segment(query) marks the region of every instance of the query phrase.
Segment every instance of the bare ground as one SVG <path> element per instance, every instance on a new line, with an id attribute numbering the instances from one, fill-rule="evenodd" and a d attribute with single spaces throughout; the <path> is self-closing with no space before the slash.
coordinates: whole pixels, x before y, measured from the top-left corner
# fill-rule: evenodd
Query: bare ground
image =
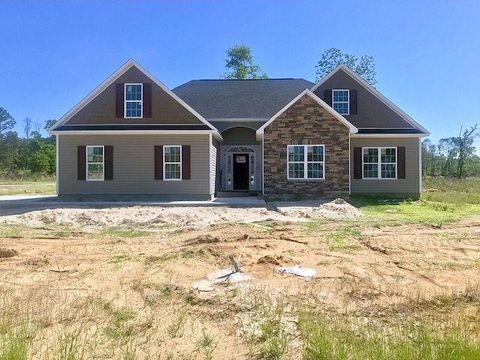
<path id="1" fill-rule="evenodd" d="M 299 217 L 260 209 L 239 212 L 239 217 L 247 216 L 249 224 L 230 224 L 238 220 L 222 209 L 195 210 L 195 215 L 185 219 L 185 209 L 170 210 L 179 220 L 160 227 L 150 221 L 168 210 L 137 209 L 133 225 L 113 216 L 102 217 L 102 210 L 89 215 L 96 221 L 86 233 L 73 224 L 86 213 L 64 214 L 60 222 L 58 210 L 40 214 L 29 213 L 1 219 L 10 223 L 27 222 L 34 227 L 18 235 L 0 237 L 0 248 L 12 256 L 0 257 L 0 288 L 3 293 L 0 308 L 18 312 L 27 311 L 30 316 L 42 318 L 42 326 L 34 341 L 35 357 L 47 358 L 62 346 L 61 338 L 65 332 L 87 337 L 84 351 L 102 358 L 120 358 L 133 348 L 138 358 L 208 358 L 201 339 L 207 334 L 213 338 L 216 345 L 211 347 L 214 359 L 244 359 L 252 357 L 249 337 L 255 324 L 255 302 L 263 296 L 281 301 L 299 301 L 335 314 L 355 314 L 387 321 L 394 315 L 441 314 L 444 304 L 438 299 L 447 299 L 450 307 L 445 316 L 461 310 L 479 318 L 479 304 L 468 302 L 469 295 L 479 293 L 480 265 L 480 217 L 437 228 L 425 225 L 408 225 L 378 228 L 354 221 L 325 221 L 312 226 L 292 221 Z M 235 255 L 243 271 L 252 277 L 250 281 L 233 284 L 216 285 L 214 291 L 202 292 L 192 289 L 193 284 L 208 274 L 228 266 L 228 255 Z M 299 265 L 317 270 L 317 276 L 310 280 L 277 273 L 277 267 Z M 138 229 L 137 234 L 103 230 L 106 224 Z M 299 357 L 298 344 L 292 341 L 289 358 Z M 208 221 L 194 219 L 205 215 L 205 211 L 215 215 Z M 68 227 L 59 231 L 58 221 Z"/>

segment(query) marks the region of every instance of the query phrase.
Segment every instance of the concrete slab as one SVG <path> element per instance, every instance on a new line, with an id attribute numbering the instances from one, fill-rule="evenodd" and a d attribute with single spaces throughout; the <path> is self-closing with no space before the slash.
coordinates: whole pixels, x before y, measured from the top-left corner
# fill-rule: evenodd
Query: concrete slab
<path id="1" fill-rule="evenodd" d="M 56 208 L 64 206 L 69 207 L 73 207 L 77 206 L 82 207 L 105 207 L 141 205 L 146 206 L 177 206 L 182 207 L 197 206 L 214 207 L 218 206 L 235 207 L 266 207 L 265 200 L 255 197 L 230 197 L 214 198 L 213 200 L 193 201 L 178 200 L 164 201 L 156 199 L 148 200 L 143 199 L 138 201 L 133 198 L 130 200 L 125 200 L 115 201 L 98 198 L 94 200 L 66 200 L 60 199 L 55 195 L 7 195 L 5 196 L 0 196 L 0 209 L 31 206 L 33 207 Z"/>

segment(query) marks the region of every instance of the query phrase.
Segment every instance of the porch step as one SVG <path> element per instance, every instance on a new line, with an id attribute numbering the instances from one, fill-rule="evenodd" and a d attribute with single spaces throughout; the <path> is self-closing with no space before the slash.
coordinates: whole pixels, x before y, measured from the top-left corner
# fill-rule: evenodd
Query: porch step
<path id="1" fill-rule="evenodd" d="M 258 196 L 258 193 L 256 192 L 244 191 L 225 191 L 221 192 L 218 192 L 217 195 L 218 198 L 225 197 L 225 198 L 238 197 L 254 197 Z"/>

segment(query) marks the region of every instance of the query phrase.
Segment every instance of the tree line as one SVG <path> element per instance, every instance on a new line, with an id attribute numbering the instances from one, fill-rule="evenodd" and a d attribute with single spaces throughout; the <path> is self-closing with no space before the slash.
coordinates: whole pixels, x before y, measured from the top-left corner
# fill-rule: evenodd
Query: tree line
<path id="1" fill-rule="evenodd" d="M 16 121 L 12 115 L 4 108 L 0 106 L 0 177 L 12 178 L 42 176 L 50 176 L 55 174 L 55 136 L 42 136 L 42 130 L 48 131 L 56 120 L 47 120 L 42 124 L 38 122 L 33 122 L 28 116 L 24 121 L 24 137 L 20 137 L 14 129 Z"/>
<path id="2" fill-rule="evenodd" d="M 480 176 L 480 157 L 476 152 L 476 148 L 474 144 L 475 139 L 479 136 L 478 126 L 476 125 L 468 129 L 460 129 L 459 136 L 443 138 L 436 143 L 426 138 L 422 143 L 422 170 L 424 176 L 433 176 L 456 177 L 460 178 L 474 176 Z"/>

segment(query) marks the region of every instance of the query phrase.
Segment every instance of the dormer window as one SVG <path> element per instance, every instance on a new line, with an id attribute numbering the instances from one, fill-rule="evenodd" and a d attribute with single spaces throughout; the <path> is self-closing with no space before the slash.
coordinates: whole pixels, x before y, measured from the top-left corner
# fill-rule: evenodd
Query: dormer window
<path id="1" fill-rule="evenodd" d="M 125 87 L 124 92 L 125 96 L 124 101 L 124 107 L 125 111 L 124 118 L 143 118 L 143 83 L 125 83 Z"/>
<path id="2" fill-rule="evenodd" d="M 332 106 L 335 111 L 342 115 L 349 115 L 350 113 L 350 105 L 349 107 L 350 99 L 350 93 L 348 89 L 333 89 L 332 92 Z"/>

